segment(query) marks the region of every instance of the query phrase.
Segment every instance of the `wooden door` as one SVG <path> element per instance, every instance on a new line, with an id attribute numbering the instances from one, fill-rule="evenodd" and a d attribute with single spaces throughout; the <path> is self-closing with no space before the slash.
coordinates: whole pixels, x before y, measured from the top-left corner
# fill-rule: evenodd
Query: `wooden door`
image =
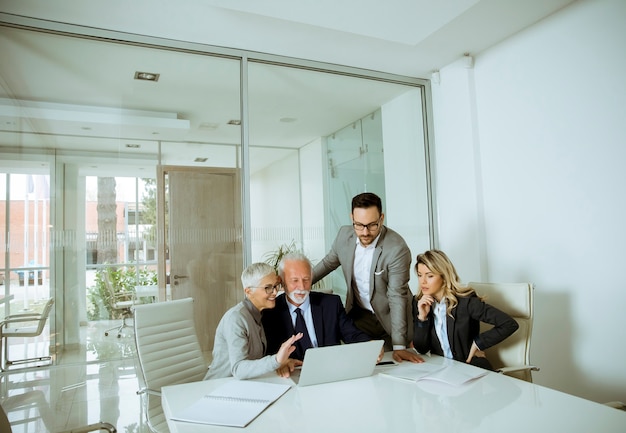
<path id="1" fill-rule="evenodd" d="M 241 204 L 238 171 L 234 169 L 177 167 L 165 166 L 160 171 L 165 205 L 165 254 L 159 254 L 169 259 L 165 265 L 170 267 L 168 276 L 172 299 L 193 297 L 196 328 L 203 352 L 207 354 L 212 351 L 216 327 L 225 311 L 243 298 L 240 280 L 242 268 L 241 223 Z"/>

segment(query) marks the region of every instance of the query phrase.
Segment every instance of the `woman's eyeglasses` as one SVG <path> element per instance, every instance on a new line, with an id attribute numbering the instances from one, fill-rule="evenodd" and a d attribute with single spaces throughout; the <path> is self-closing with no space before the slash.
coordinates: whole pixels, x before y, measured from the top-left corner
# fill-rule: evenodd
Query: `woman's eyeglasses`
<path id="1" fill-rule="evenodd" d="M 282 283 L 278 283 L 274 285 L 268 285 L 260 287 L 254 287 L 257 288 L 261 288 L 265 290 L 266 294 L 272 294 L 274 291 L 279 292 L 283 290 L 283 285 Z"/>

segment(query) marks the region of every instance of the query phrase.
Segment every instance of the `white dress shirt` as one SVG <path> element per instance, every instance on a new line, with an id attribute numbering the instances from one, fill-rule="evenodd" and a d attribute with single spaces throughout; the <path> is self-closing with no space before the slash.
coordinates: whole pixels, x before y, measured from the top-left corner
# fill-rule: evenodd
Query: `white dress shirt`
<path id="1" fill-rule="evenodd" d="M 453 358 L 448 338 L 447 328 L 446 307 L 446 302 L 444 297 L 442 300 L 434 305 L 434 319 L 435 329 L 438 339 L 439 339 L 444 356 L 451 359 Z"/>
<path id="2" fill-rule="evenodd" d="M 360 305 L 364 308 L 373 311 L 370 300 L 370 274 L 373 256 L 376 245 L 380 237 L 380 234 L 369 246 L 363 246 L 357 236 L 354 262 L 353 267 L 353 276 L 357 286 Z"/>

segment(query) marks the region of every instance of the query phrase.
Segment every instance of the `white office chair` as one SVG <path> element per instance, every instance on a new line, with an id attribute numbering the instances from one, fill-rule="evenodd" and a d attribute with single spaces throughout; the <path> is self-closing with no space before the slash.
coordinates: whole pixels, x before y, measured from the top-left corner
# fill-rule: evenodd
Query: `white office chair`
<path id="1" fill-rule="evenodd" d="M 485 302 L 510 315 L 519 325 L 519 329 L 512 335 L 498 344 L 486 350 L 486 356 L 497 371 L 532 383 L 532 371 L 539 371 L 539 368 L 530 363 L 530 352 L 533 318 L 533 296 L 534 286 L 530 283 L 487 283 L 471 282 L 467 285 L 472 287 L 478 295 L 484 297 Z M 490 325 L 481 322 L 481 331 Z"/>
<path id="2" fill-rule="evenodd" d="M 134 292 L 116 290 L 115 286 L 107 269 L 102 273 L 104 285 L 107 289 L 109 297 L 109 302 L 112 310 L 122 315 L 122 322 L 121 324 L 105 330 L 104 335 L 108 336 L 111 331 L 117 330 L 117 338 L 121 338 L 123 329 L 132 326 L 127 324 L 126 320 L 133 317 L 133 309 L 137 302 L 136 297 Z"/>
<path id="3" fill-rule="evenodd" d="M 148 424 L 153 432 L 164 433 L 169 431 L 162 409 L 160 391 L 163 386 L 199 381 L 203 379 L 207 371 L 207 366 L 197 336 L 194 321 L 193 299 L 188 298 L 166 302 L 135 306 L 134 322 L 137 356 L 144 388 L 139 391 L 142 396 Z"/>
<path id="4" fill-rule="evenodd" d="M 55 431 L 51 427 L 54 423 L 53 416 L 50 412 L 49 405 L 45 398 L 44 393 L 40 390 L 32 390 L 24 393 L 10 396 L 0 400 L 0 432 L 5 433 L 12 433 L 12 428 L 6 412 L 13 410 L 32 407 L 38 409 L 40 415 L 47 430 L 51 432 Z M 99 422 L 88 425 L 80 426 L 60 433 L 85 433 L 104 430 L 110 433 L 116 433 L 117 431 L 114 425 L 106 422 Z"/>
<path id="5" fill-rule="evenodd" d="M 8 338 L 20 337 L 21 338 L 36 337 L 42 334 L 54 302 L 54 298 L 50 298 L 46 303 L 41 313 L 23 313 L 6 316 L 0 323 L 0 357 L 2 361 L 0 365 L 0 371 L 4 371 L 12 365 L 47 361 L 44 365 L 48 365 L 52 363 L 52 357 L 49 355 L 37 356 L 35 357 L 9 360 L 9 351 Z M 4 356 L 1 355 L 4 349 Z"/>

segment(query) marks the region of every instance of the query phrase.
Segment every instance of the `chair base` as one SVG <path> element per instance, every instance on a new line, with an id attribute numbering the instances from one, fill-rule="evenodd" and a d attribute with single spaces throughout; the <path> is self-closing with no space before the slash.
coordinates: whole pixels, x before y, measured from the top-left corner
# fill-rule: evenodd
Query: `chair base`
<path id="1" fill-rule="evenodd" d="M 77 427 L 73 429 L 59 433 L 85 433 L 104 430 L 110 433 L 117 433 L 117 430 L 115 426 L 107 422 L 100 422 L 81 427 Z"/>
<path id="2" fill-rule="evenodd" d="M 105 329 L 104 335 L 107 337 L 112 330 L 117 330 L 117 338 L 121 338 L 122 332 L 124 328 L 129 328 L 133 329 L 133 326 L 126 323 L 126 319 L 131 318 L 128 316 L 124 316 L 122 320 L 122 324 L 118 326 L 113 327 L 106 330 Z"/>
<path id="3" fill-rule="evenodd" d="M 24 359 L 16 360 L 11 360 L 5 359 L 4 364 L 0 370 L 1 371 L 6 371 L 10 368 L 8 367 L 24 364 L 36 362 L 47 362 L 44 364 L 39 364 L 31 367 L 39 367 L 46 367 L 54 364 L 51 356 L 42 356 L 40 357 L 36 357 Z M 21 368 L 27 367 L 26 365 Z"/>

